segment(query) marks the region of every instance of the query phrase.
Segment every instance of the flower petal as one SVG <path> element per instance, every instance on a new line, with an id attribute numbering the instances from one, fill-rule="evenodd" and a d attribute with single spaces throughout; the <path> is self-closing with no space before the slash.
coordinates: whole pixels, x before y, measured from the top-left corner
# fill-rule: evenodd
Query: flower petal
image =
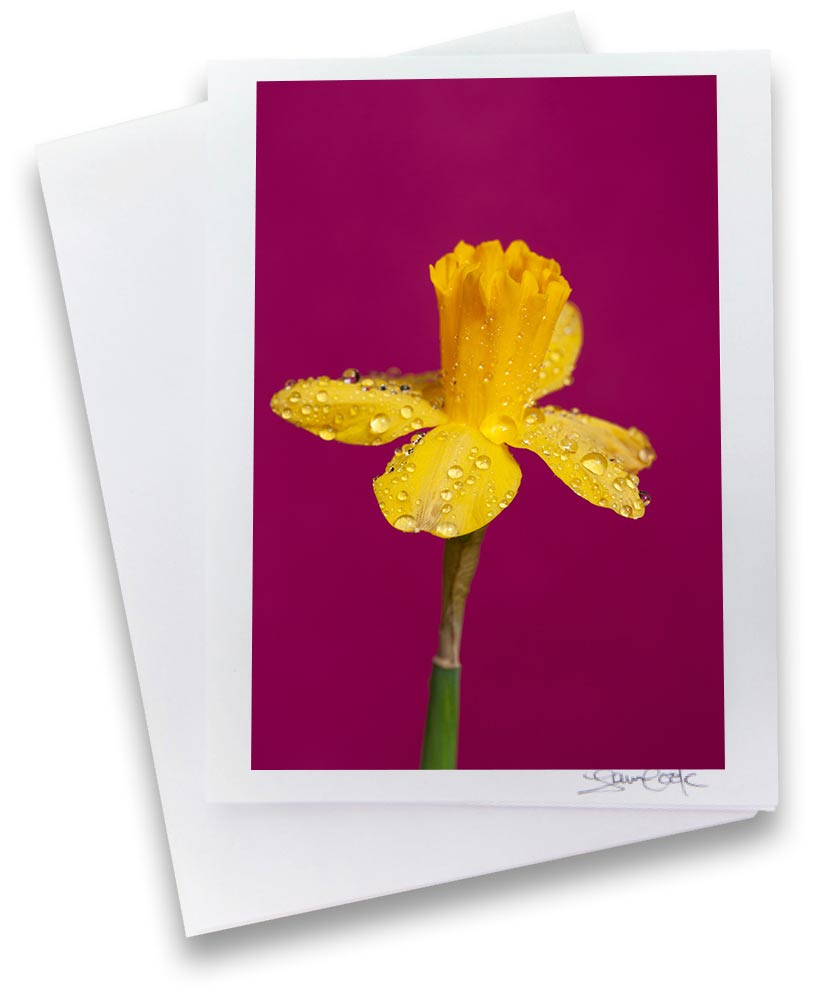
<path id="1" fill-rule="evenodd" d="M 404 385 L 420 394 L 424 399 L 436 408 L 442 408 L 444 399 L 444 393 L 441 371 L 428 371 L 417 374 L 405 374 L 397 376 L 394 380 L 399 386 Z"/>
<path id="2" fill-rule="evenodd" d="M 547 406 L 542 409 L 531 408 L 527 411 L 521 439 L 517 445 L 534 451 L 544 460 L 557 476 L 579 495 L 593 504 L 610 509 L 627 518 L 637 519 L 645 514 L 645 493 L 639 492 L 637 471 L 650 465 L 656 456 L 647 437 L 635 428 L 625 429 L 612 423 L 583 414 Z"/>
<path id="3" fill-rule="evenodd" d="M 572 383 L 572 375 L 583 343 L 583 330 L 581 314 L 578 308 L 571 303 L 566 303 L 555 327 L 541 368 L 536 397 L 540 398 Z"/>
<path id="4" fill-rule="evenodd" d="M 396 528 L 405 532 L 428 532 L 444 538 L 467 534 L 486 525 L 511 503 L 517 492 L 521 478 L 520 468 L 505 446 L 490 442 L 475 429 L 461 424 L 447 424 L 413 440 L 396 451 L 384 474 L 374 480 L 374 490 L 385 518 Z"/>
<path id="5" fill-rule="evenodd" d="M 354 444 L 373 445 L 389 442 L 418 429 L 436 426 L 446 420 L 438 401 L 435 406 L 420 393 L 424 382 L 412 384 L 405 378 L 395 379 L 380 374 L 362 378 L 357 371 L 348 371 L 344 380 L 332 380 L 326 377 L 310 378 L 291 383 L 273 396 L 270 407 L 282 418 L 325 439 Z"/>

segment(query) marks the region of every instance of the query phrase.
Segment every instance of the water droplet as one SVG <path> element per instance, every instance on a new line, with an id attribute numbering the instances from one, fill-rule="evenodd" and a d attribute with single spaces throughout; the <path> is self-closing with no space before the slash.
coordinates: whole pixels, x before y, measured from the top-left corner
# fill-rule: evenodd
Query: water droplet
<path id="1" fill-rule="evenodd" d="M 296 380 L 292 379 L 290 379 L 285 381 L 284 386 L 287 390 L 291 388 L 296 384 Z"/>
<path id="2" fill-rule="evenodd" d="M 324 390 L 319 390 L 316 395 L 316 400 L 321 404 L 325 404 L 328 400 L 328 392 Z"/>
<path id="3" fill-rule="evenodd" d="M 475 465 L 478 469 L 483 470 L 487 470 L 491 465 L 491 458 L 484 454 L 476 458 Z"/>
<path id="4" fill-rule="evenodd" d="M 302 406 L 302 415 L 307 416 L 311 414 L 313 410 L 311 406 L 306 404 Z"/>
<path id="5" fill-rule="evenodd" d="M 398 389 L 402 392 L 406 392 L 411 390 L 411 386 L 408 384 L 401 384 Z"/>
<path id="6" fill-rule="evenodd" d="M 490 416 L 486 418 L 480 426 L 480 432 L 488 439 L 497 444 L 509 443 L 517 438 L 517 427 L 513 420 L 510 416 L 504 415 L 502 416 Z"/>
<path id="7" fill-rule="evenodd" d="M 630 518 L 632 514 L 632 509 L 628 504 L 623 504 L 619 509 L 619 513 L 625 518 Z"/>
<path id="8" fill-rule="evenodd" d="M 447 473 L 448 477 L 452 479 L 458 479 L 462 477 L 464 472 L 462 468 L 458 465 L 452 465 L 448 468 Z"/>
<path id="9" fill-rule="evenodd" d="M 647 466 L 653 462 L 655 455 L 654 451 L 649 447 L 642 447 L 638 452 L 638 458 L 641 463 Z"/>
<path id="10" fill-rule="evenodd" d="M 291 408 L 283 408 L 280 414 L 282 418 L 286 420 L 290 420 L 293 414 Z"/>
<path id="11" fill-rule="evenodd" d="M 326 441 L 330 441 L 335 439 L 336 435 L 335 431 L 329 427 L 325 427 L 319 431 L 319 435 L 321 439 Z"/>
<path id="12" fill-rule="evenodd" d="M 394 521 L 393 526 L 397 529 L 403 532 L 418 532 L 417 521 L 412 515 L 404 515 L 399 517 Z"/>
<path id="13" fill-rule="evenodd" d="M 362 379 L 360 383 L 362 387 L 368 389 L 373 387 L 375 383 L 372 378 L 367 377 L 367 378 Z"/>
<path id="14" fill-rule="evenodd" d="M 300 393 L 296 392 L 292 392 L 289 398 L 289 402 L 294 405 L 298 404 L 301 399 Z"/>
<path id="15" fill-rule="evenodd" d="M 527 413 L 524 420 L 526 425 L 532 425 L 538 422 L 539 415 L 536 411 L 532 411 Z"/>
<path id="16" fill-rule="evenodd" d="M 402 502 L 407 501 L 409 497 L 407 491 L 402 490 L 397 493 L 397 499 Z"/>
<path id="17" fill-rule="evenodd" d="M 342 382 L 351 384 L 356 383 L 360 380 L 360 371 L 355 368 L 347 368 L 342 375 Z"/>
<path id="18" fill-rule="evenodd" d="M 445 538 L 449 538 L 457 536 L 459 532 L 458 526 L 454 523 L 450 521 L 442 521 L 437 524 L 435 531 L 438 535 Z"/>
<path id="19" fill-rule="evenodd" d="M 642 502 L 645 507 L 649 505 L 652 500 L 651 495 L 647 492 L 643 490 L 639 490 L 639 496 Z"/>
<path id="20" fill-rule="evenodd" d="M 560 449 L 567 454 L 575 452 L 577 448 L 579 440 L 579 433 L 572 433 L 564 436 L 560 445 Z"/>
<path id="21" fill-rule="evenodd" d="M 390 426 L 390 420 L 384 413 L 377 413 L 370 421 L 370 427 L 373 432 L 377 434 L 383 433 Z"/>
<path id="22" fill-rule="evenodd" d="M 406 419 L 410 419 L 413 415 L 413 407 L 406 405 L 400 409 L 400 414 L 402 418 Z"/>
<path id="23" fill-rule="evenodd" d="M 601 453 L 591 452 L 586 455 L 582 458 L 581 463 L 587 470 L 596 475 L 602 475 L 607 467 L 607 460 Z"/>
<path id="24" fill-rule="evenodd" d="M 441 508 L 441 513 L 445 515 L 451 512 L 452 508 L 451 504 L 445 503 Z"/>
<path id="25" fill-rule="evenodd" d="M 440 491 L 440 497 L 446 502 L 452 499 L 453 492 L 449 489 L 444 489 Z"/>
<path id="26" fill-rule="evenodd" d="M 472 475 L 471 475 L 466 478 L 466 484 L 470 486 L 474 485 L 476 481 L 476 478 Z"/>

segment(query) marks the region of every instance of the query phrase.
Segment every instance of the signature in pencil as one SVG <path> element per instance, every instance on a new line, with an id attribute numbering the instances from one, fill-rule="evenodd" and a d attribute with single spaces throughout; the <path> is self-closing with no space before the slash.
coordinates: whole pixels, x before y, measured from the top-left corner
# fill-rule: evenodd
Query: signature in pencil
<path id="1" fill-rule="evenodd" d="M 578 791 L 578 795 L 607 792 L 620 793 L 634 787 L 640 787 L 649 792 L 664 792 L 674 787 L 678 787 L 683 796 L 688 796 L 691 789 L 702 789 L 708 786 L 697 781 L 698 773 L 681 770 L 670 770 L 650 769 L 637 772 L 614 770 L 594 770 L 583 774 L 583 779 L 596 784 Z"/>

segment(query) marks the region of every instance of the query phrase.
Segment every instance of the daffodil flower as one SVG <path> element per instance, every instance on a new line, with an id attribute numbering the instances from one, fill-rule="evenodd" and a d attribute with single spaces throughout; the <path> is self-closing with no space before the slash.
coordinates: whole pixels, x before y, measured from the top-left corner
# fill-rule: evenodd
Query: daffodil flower
<path id="1" fill-rule="evenodd" d="M 413 432 L 409 442 L 399 447 L 373 488 L 382 512 L 389 523 L 404 533 L 427 532 L 445 539 L 439 645 L 433 661 L 421 762 L 425 769 L 456 768 L 461 664 L 460 649 L 464 611 L 487 525 L 515 500 L 522 474 L 509 448 L 528 449 L 539 455 L 557 476 L 582 498 L 632 520 L 643 516 L 649 497 L 638 488 L 638 472 L 656 459 L 651 444 L 641 430 L 621 426 L 571 410 L 537 405 L 540 398 L 570 384 L 583 341 L 580 311 L 568 301 L 570 287 L 556 262 L 533 253 L 524 242 L 514 241 L 504 250 L 498 241 L 475 246 L 462 242 L 430 268 L 440 315 L 441 371 L 415 375 L 373 374 L 364 377 L 352 367 L 338 380 L 321 377 L 290 382 L 271 399 L 272 408 L 280 417 L 329 441 L 380 446 Z"/>
<path id="2" fill-rule="evenodd" d="M 638 489 L 638 472 L 650 465 L 656 456 L 645 434 L 579 412 L 537 403 L 539 399 L 569 384 L 583 342 L 580 311 L 567 301 L 571 290 L 556 261 L 536 255 L 523 241 L 513 241 L 505 251 L 497 240 L 474 246 L 461 242 L 429 268 L 439 307 L 441 371 L 396 377 L 348 369 L 339 380 L 321 377 L 289 382 L 271 401 L 274 413 L 324 439 L 363 445 L 383 445 L 419 429 L 395 454 L 373 487 L 382 512 L 392 526 L 407 533 L 424 531 L 446 539 L 469 534 L 487 525 L 516 498 L 522 473 L 509 448 L 529 449 L 540 456 L 557 477 L 588 502 L 634 520 L 643 516 L 649 497 Z"/>

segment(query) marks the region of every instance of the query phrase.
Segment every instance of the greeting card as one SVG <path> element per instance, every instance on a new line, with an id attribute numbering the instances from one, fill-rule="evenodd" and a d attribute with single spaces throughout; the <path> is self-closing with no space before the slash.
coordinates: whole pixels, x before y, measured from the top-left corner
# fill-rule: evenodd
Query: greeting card
<path id="1" fill-rule="evenodd" d="M 451 801 L 587 805 L 771 805 L 774 797 L 772 600 L 763 589 L 772 554 L 770 475 L 754 480 L 753 467 L 771 467 L 769 98 L 767 60 L 758 54 L 674 56 L 411 59 L 398 62 L 214 64 L 211 74 L 208 381 L 209 707 L 210 791 L 213 799 Z"/>

